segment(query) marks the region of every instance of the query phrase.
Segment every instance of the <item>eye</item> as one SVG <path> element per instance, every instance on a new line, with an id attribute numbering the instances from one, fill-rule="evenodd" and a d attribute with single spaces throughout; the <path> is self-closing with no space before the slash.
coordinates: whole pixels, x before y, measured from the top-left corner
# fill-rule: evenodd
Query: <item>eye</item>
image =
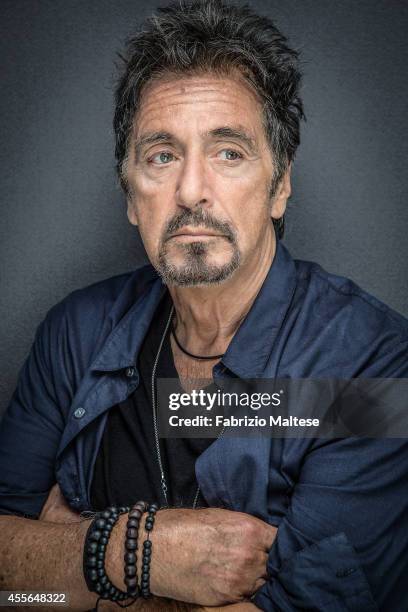
<path id="1" fill-rule="evenodd" d="M 148 159 L 149 163 L 153 163 L 159 165 L 164 165 L 174 160 L 174 156 L 171 152 L 161 151 Z"/>
<path id="2" fill-rule="evenodd" d="M 243 156 L 238 152 L 234 150 L 230 149 L 225 149 L 221 151 L 220 152 L 220 157 L 225 161 L 235 161 L 242 158 Z"/>

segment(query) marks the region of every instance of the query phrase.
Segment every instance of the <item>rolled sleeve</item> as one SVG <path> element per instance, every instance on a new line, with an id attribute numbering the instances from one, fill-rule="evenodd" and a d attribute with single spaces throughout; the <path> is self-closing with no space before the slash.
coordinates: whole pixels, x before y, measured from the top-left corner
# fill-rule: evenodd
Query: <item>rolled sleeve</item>
<path id="1" fill-rule="evenodd" d="M 405 583 L 408 572 L 408 560 L 406 554 L 408 544 L 406 475 L 408 471 L 408 441 L 404 439 L 383 439 L 349 438 L 330 441 L 319 439 L 304 459 L 299 480 L 293 490 L 287 512 L 278 525 L 277 535 L 268 557 L 268 580 L 256 594 L 253 602 L 264 611 L 285 611 L 303 609 L 319 611 L 338 611 L 406 610 L 407 599 Z"/>
<path id="2" fill-rule="evenodd" d="M 304 609 L 318 611 L 335 612 L 339 611 L 376 612 L 378 608 L 372 597 L 371 591 L 354 550 L 344 533 L 339 533 L 309 546 L 295 554 L 290 560 L 283 564 L 281 569 L 274 580 L 269 580 L 256 594 L 253 600 L 256 605 L 263 610 L 291 611 Z"/>

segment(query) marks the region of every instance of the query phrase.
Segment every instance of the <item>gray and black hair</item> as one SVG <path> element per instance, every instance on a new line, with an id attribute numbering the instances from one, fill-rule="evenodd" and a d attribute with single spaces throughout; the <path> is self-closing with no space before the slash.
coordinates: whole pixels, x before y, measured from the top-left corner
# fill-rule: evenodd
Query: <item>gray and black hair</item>
<path id="1" fill-rule="evenodd" d="M 128 40 L 125 52 L 121 57 L 123 61 L 123 71 L 116 90 L 116 106 L 114 118 L 117 170 L 123 189 L 127 190 L 124 168 L 134 117 L 138 110 L 143 87 L 152 79 L 168 73 L 181 74 L 215 72 L 224 75 L 237 68 L 255 90 L 263 106 L 263 117 L 266 134 L 275 162 L 274 186 L 278 183 L 294 156 L 300 141 L 300 121 L 304 117 L 302 101 L 299 94 L 301 75 L 298 63 L 298 53 L 287 45 L 287 40 L 269 18 L 258 16 L 249 6 L 236 6 L 220 0 L 182 0 L 158 9 L 156 14 L 147 20 L 140 32 Z M 279 235 L 283 235 L 283 219 L 274 221 Z"/>

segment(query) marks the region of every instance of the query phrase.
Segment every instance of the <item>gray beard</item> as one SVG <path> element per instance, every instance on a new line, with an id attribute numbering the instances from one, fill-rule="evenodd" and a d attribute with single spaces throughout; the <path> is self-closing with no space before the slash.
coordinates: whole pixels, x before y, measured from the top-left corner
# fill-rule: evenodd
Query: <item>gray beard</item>
<path id="1" fill-rule="evenodd" d="M 167 261 L 167 254 L 165 244 L 159 252 L 157 271 L 166 285 L 171 285 L 187 287 L 191 287 L 199 285 L 209 285 L 218 284 L 228 279 L 239 266 L 241 261 L 241 255 L 237 245 L 233 244 L 233 253 L 229 262 L 223 265 L 212 265 L 206 263 L 206 258 L 208 251 L 208 245 L 198 241 L 182 245 L 185 256 L 185 262 L 178 266 L 174 266 Z"/>

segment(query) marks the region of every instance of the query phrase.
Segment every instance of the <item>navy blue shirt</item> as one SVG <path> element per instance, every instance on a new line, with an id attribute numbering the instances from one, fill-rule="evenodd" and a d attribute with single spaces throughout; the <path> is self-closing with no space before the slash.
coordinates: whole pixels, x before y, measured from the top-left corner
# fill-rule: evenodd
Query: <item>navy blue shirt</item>
<path id="1" fill-rule="evenodd" d="M 110 409 L 104 433 L 94 467 L 90 496 L 90 503 L 94 511 L 103 510 L 110 506 L 132 506 L 139 498 L 151 503 L 166 504 L 161 485 L 160 471 L 158 463 L 152 411 L 152 373 L 160 344 L 160 354 L 156 366 L 155 379 L 178 379 L 178 373 L 174 362 L 170 339 L 171 328 L 164 334 L 173 304 L 170 293 L 166 292 L 156 309 L 154 318 L 149 327 L 138 355 L 137 365 L 140 379 L 138 387 L 124 401 Z M 195 463 L 200 454 L 214 441 L 210 438 L 190 438 L 159 438 L 160 453 L 167 484 L 167 503 L 173 507 L 192 507 L 197 493 L 197 482 L 195 472 Z M 197 495 L 197 505 L 202 508 L 207 505 L 201 494 Z M 179 385 L 179 392 L 183 392 L 183 388 Z"/>
<path id="2" fill-rule="evenodd" d="M 408 611 L 408 492 L 408 441 L 404 439 L 280 439 L 224 437 L 212 443 L 196 461 L 196 475 L 208 505 L 250 513 L 279 528 L 268 558 L 268 579 L 253 600 L 264 611 L 322 610 L 326 611 Z M 138 386 L 137 356 L 160 299 L 167 289 L 149 264 L 131 273 L 122 275 L 75 292 L 53 308 L 38 329 L 32 350 L 19 376 L 18 385 L 0 426 L 0 512 L 37 517 L 53 484 L 57 481 L 70 506 L 78 512 L 89 509 L 93 470 L 110 408 L 125 400 Z M 344 277 L 329 274 L 315 263 L 294 260 L 279 240 L 275 257 L 261 289 L 220 362 L 213 369 L 213 377 L 269 378 L 280 377 L 305 378 L 408 377 L 408 321 Z"/>

